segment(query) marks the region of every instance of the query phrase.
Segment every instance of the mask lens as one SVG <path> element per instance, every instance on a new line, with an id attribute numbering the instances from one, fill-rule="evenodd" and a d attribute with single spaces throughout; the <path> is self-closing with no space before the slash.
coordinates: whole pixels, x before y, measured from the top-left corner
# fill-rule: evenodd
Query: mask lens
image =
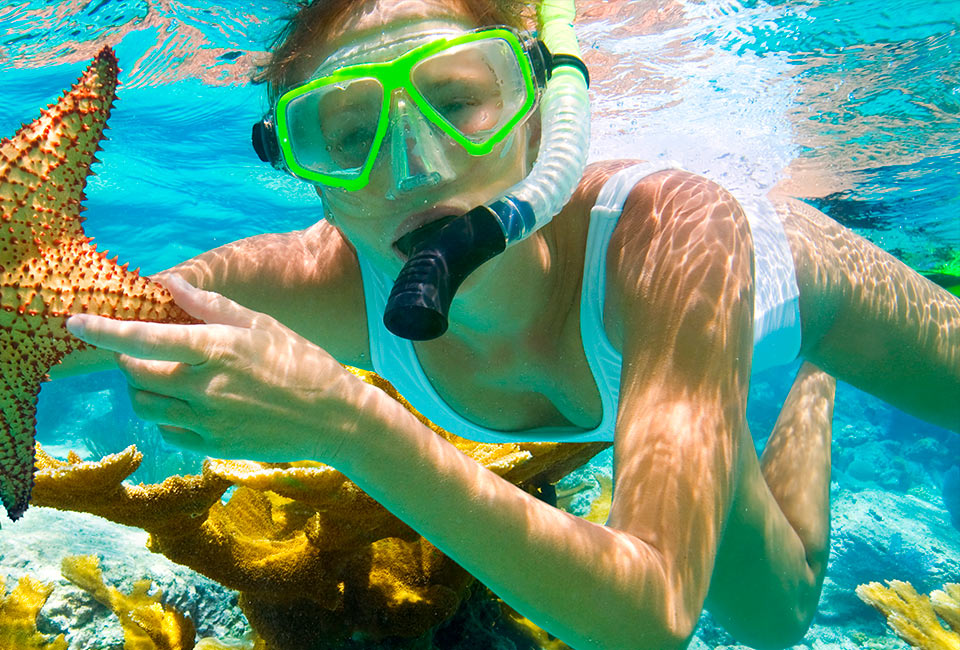
<path id="1" fill-rule="evenodd" d="M 527 98 L 527 88 L 522 70 L 509 43 L 501 38 L 491 38 L 454 46 L 417 62 L 411 72 L 411 79 L 416 89 L 439 117 L 467 139 L 481 145 L 495 135 L 524 108 Z"/>
<path id="2" fill-rule="evenodd" d="M 298 96 L 287 103 L 286 112 L 291 150 L 296 161 L 300 166 L 315 172 L 346 178 L 359 176 L 369 158 L 380 120 L 383 106 L 383 86 L 375 78 L 358 78 L 322 85 Z"/>

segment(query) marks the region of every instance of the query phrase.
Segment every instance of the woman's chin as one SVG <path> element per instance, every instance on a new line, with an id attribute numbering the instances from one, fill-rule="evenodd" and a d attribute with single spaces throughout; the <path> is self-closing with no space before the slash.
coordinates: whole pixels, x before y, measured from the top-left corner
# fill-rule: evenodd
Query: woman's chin
<path id="1" fill-rule="evenodd" d="M 494 257 L 483 264 L 465 278 L 457 292 L 458 296 L 469 297 L 476 293 L 483 291 L 488 285 L 488 281 L 493 280 L 497 268 L 502 260 L 502 254 Z"/>

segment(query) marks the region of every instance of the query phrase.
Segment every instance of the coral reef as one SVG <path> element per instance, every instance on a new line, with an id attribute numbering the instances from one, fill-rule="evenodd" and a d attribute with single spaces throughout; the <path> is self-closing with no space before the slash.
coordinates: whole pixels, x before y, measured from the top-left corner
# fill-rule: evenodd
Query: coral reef
<path id="1" fill-rule="evenodd" d="M 80 216 L 86 181 L 115 98 L 118 71 L 116 57 L 108 47 L 103 49 L 71 88 L 35 120 L 22 128 L 11 138 L 0 141 L 0 240 L 0 369 L 5 387 L 0 404 L 0 497 L 10 519 L 18 519 L 27 507 L 32 486 L 37 395 L 49 369 L 68 353 L 85 345 L 69 334 L 64 325 L 68 315 L 84 312 L 125 319 L 179 322 L 197 322 L 173 304 L 168 291 L 109 259 L 92 245 L 84 233 Z"/>
<path id="2" fill-rule="evenodd" d="M 49 643 L 36 629 L 36 617 L 46 602 L 53 589 L 53 585 L 46 585 L 28 576 L 23 576 L 10 594 L 6 594 L 4 582 L 0 577 L 0 650 L 67 650 L 67 643 L 62 634 Z"/>
<path id="3" fill-rule="evenodd" d="M 119 617 L 124 633 L 124 650 L 193 650 L 195 643 L 196 630 L 192 621 L 175 610 L 162 605 L 163 594 L 159 590 L 151 594 L 152 583 L 149 579 L 136 582 L 128 595 L 105 584 L 99 565 L 99 559 L 95 556 L 73 556 L 62 559 L 62 572 L 64 577 L 91 594 L 97 601 L 106 606 Z"/>
<path id="4" fill-rule="evenodd" d="M 432 636 L 432 645 L 424 646 L 424 650 L 521 650 L 569 650 L 569 647 L 516 612 L 479 582 L 473 584 L 470 595 L 453 618 L 441 625 Z M 386 649 L 364 647 L 363 650 L 382 650 Z"/>
<path id="5" fill-rule="evenodd" d="M 943 589 L 932 592 L 930 597 L 918 594 L 910 583 L 892 579 L 886 588 L 877 581 L 858 586 L 856 592 L 858 597 L 883 613 L 887 618 L 888 625 L 903 639 L 914 647 L 924 650 L 960 650 L 960 584 L 945 584 Z M 954 631 L 943 628 L 942 622 L 948 623 Z"/>
<path id="6" fill-rule="evenodd" d="M 523 635 L 524 639 L 534 648 L 538 650 L 572 650 L 568 645 L 537 626 L 501 601 L 501 607 L 510 626 L 519 633 Z"/>
<path id="7" fill-rule="evenodd" d="M 252 626 L 271 649 L 334 648 L 347 639 L 417 638 L 453 615 L 474 579 L 333 468 L 316 463 L 265 463 L 208 459 L 200 476 L 172 476 L 160 484 L 132 486 L 123 482 L 143 457 L 132 447 L 96 462 L 83 462 L 75 455 L 59 461 L 39 450 L 33 504 L 93 513 L 119 523 L 139 527 L 150 533 L 148 547 L 241 593 L 240 604 Z M 402 402 L 425 423 L 479 463 L 530 491 L 556 481 L 603 449 L 607 444 L 526 443 L 493 445 L 461 440 L 426 421 L 386 382 L 371 372 L 350 370 Z M 233 491 L 225 504 L 220 499 L 231 486 Z"/>
<path id="8" fill-rule="evenodd" d="M 199 640 L 193 650 L 269 650 L 264 643 L 260 639 L 229 643 L 210 637 Z"/>
<path id="9" fill-rule="evenodd" d="M 212 637 L 203 639 L 197 645 L 195 627 L 189 617 L 183 616 L 173 607 L 163 604 L 163 592 L 154 589 L 150 579 L 136 581 L 128 595 L 105 584 L 97 556 L 70 556 L 63 559 L 61 569 L 64 577 L 91 595 L 95 600 L 109 608 L 120 620 L 124 635 L 124 650 L 192 650 L 202 648 L 209 650 L 268 650 L 254 638 L 240 645 L 231 645 Z M 36 627 L 37 616 L 54 589 L 53 584 L 44 584 L 29 576 L 24 576 L 10 595 L 4 596 L 3 580 L 0 578 L 0 650 L 67 650 L 68 645 L 62 633 L 48 643 Z"/>

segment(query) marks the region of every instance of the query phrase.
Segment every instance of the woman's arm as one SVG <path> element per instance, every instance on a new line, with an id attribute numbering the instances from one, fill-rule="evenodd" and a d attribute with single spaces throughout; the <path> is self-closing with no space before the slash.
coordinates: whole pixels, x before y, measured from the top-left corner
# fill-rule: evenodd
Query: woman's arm
<path id="1" fill-rule="evenodd" d="M 657 548 L 629 533 L 587 522 L 538 500 L 473 461 L 420 423 L 392 399 L 367 410 L 358 439 L 346 443 L 336 464 L 359 486 L 531 620 L 575 648 L 605 650 L 665 650 L 684 647 L 691 628 L 676 627 L 663 562 Z"/>
<path id="2" fill-rule="evenodd" d="M 607 294 L 615 300 L 605 322 L 622 324 L 622 330 L 607 326 L 612 341 L 621 345 L 625 361 L 614 464 L 617 469 L 614 503 L 608 523 L 659 548 L 669 582 L 665 591 L 678 601 L 670 612 L 692 628 L 706 596 L 714 616 L 741 641 L 760 646 L 787 646 L 803 636 L 815 611 L 825 563 L 824 535 L 803 528 L 812 522 L 829 521 L 823 494 L 829 483 L 829 446 L 817 443 L 829 435 L 829 418 L 797 413 L 817 398 L 826 403 L 830 381 L 809 385 L 800 379 L 791 394 L 800 396 L 784 405 L 784 422 L 793 423 L 780 455 L 804 463 L 771 477 L 774 467 L 760 467 L 745 419 L 752 341 L 753 281 L 750 231 L 739 204 L 725 191 L 711 182 L 683 172 L 665 172 L 646 178 L 627 201 L 622 219 L 632 219 L 632 227 L 618 228 L 609 249 L 619 253 L 607 275 L 617 278 L 620 286 Z M 806 510 L 798 509 L 792 500 L 803 499 Z"/>

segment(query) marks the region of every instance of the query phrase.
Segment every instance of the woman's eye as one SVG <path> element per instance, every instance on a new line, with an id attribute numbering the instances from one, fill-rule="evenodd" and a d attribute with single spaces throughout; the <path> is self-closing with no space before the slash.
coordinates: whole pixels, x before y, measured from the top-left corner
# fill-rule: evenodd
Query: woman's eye
<path id="1" fill-rule="evenodd" d="M 343 154 L 355 159 L 364 158 L 370 147 L 374 136 L 374 132 L 368 128 L 356 128 L 339 133 L 328 146 L 328 150 L 332 153 Z"/>
<path id="2" fill-rule="evenodd" d="M 355 148 L 367 144 L 373 140 L 373 132 L 366 128 L 358 128 L 347 132 L 339 137 L 338 144 L 344 148 Z"/>
<path id="3" fill-rule="evenodd" d="M 333 161 L 344 167 L 354 167 L 362 165 L 368 153 L 375 135 L 375 131 L 365 124 L 335 125 L 328 125 L 323 130 L 323 140 L 326 151 Z"/>
<path id="4" fill-rule="evenodd" d="M 460 98 L 451 98 L 444 101 L 442 105 L 438 107 L 439 111 L 446 115 L 459 112 L 479 106 L 480 102 L 474 98 L 462 97 Z"/>
<path id="5" fill-rule="evenodd" d="M 499 122 L 502 111 L 502 102 L 496 97 L 481 99 L 471 96 L 466 96 L 447 100 L 438 110 L 448 121 L 461 131 L 465 133 L 475 133 L 493 128 Z"/>

